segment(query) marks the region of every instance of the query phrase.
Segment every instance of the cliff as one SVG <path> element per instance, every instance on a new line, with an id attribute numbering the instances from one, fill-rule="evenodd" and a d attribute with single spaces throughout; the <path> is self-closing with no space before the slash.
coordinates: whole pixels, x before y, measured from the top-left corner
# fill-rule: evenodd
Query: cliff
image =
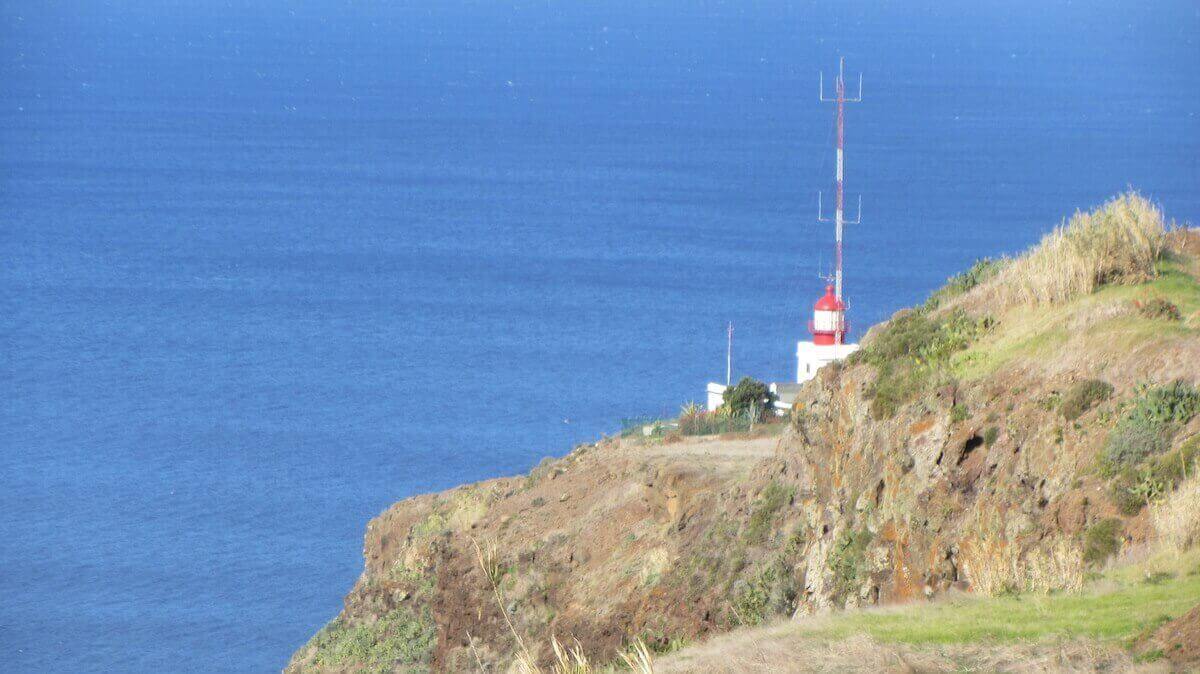
<path id="1" fill-rule="evenodd" d="M 542 464 L 525 477 L 497 479 L 399 502 L 367 525 L 364 569 L 339 616 L 294 655 L 287 671 L 504 671 L 522 651 L 549 660 L 551 635 L 578 646 L 594 662 L 611 662 L 637 638 L 661 654 L 720 632 L 786 617 L 917 601 L 957 593 L 992 595 L 1076 592 L 1089 570 L 1159 537 L 1150 512 L 1173 496 L 1200 452 L 1200 253 L 1200 234 L 1166 228 L 1157 209 L 1137 195 L 1125 195 L 1088 214 L 1079 214 L 1022 257 L 981 263 L 953 279 L 920 307 L 900 312 L 865 336 L 863 350 L 843 364 L 826 367 L 803 390 L 788 420 L 747 434 L 693 437 L 675 431 L 603 440 Z"/>

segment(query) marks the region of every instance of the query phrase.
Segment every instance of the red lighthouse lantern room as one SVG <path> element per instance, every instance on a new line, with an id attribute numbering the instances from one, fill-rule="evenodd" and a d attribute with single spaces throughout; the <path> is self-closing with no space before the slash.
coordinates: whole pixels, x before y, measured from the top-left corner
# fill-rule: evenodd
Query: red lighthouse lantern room
<path id="1" fill-rule="evenodd" d="M 818 345 L 843 345 L 847 328 L 845 320 L 845 304 L 835 295 L 834 285 L 828 285 L 824 296 L 819 299 L 814 306 L 813 318 L 809 323 L 809 329 L 813 336 L 813 344 Z"/>

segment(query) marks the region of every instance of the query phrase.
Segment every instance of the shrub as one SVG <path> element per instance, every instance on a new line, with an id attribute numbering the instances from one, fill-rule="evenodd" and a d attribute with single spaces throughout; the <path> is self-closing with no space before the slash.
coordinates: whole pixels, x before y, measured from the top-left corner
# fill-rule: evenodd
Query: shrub
<path id="1" fill-rule="evenodd" d="M 1200 436 L 1194 436 L 1174 451 L 1164 454 L 1136 467 L 1128 467 L 1121 470 L 1114 479 L 1111 490 L 1114 501 L 1122 513 L 1133 516 L 1149 503 L 1173 491 L 1185 480 L 1195 474 L 1197 461 L 1200 457 Z"/>
<path id="2" fill-rule="evenodd" d="M 874 418 L 881 420 L 893 417 L 903 404 L 913 398 L 923 386 L 923 378 L 910 369 L 902 369 L 898 372 L 892 366 L 881 370 L 875 382 L 871 384 L 867 391 L 867 395 L 871 398 L 871 411 Z"/>
<path id="3" fill-rule="evenodd" d="M 1109 436 L 1102 455 L 1102 461 L 1110 473 L 1114 473 L 1123 468 L 1136 466 L 1148 457 L 1166 450 L 1169 445 L 1169 439 L 1163 429 L 1156 425 L 1127 424 L 1118 426 Z"/>
<path id="4" fill-rule="evenodd" d="M 1200 456 L 1200 434 L 1190 438 L 1174 451 L 1158 457 L 1153 461 L 1151 470 L 1155 478 L 1165 484 L 1168 490 L 1173 490 L 1182 482 L 1196 472 L 1196 463 Z"/>
<path id="5" fill-rule="evenodd" d="M 1062 399 L 1059 410 L 1067 421 L 1073 421 L 1081 416 L 1097 404 L 1109 399 L 1114 391 L 1114 386 L 1104 381 L 1096 379 L 1088 379 L 1073 384 L 1068 390 Z"/>
<path id="6" fill-rule="evenodd" d="M 748 581 L 738 581 L 735 585 L 736 595 L 733 604 L 735 616 L 742 625 L 758 625 L 774 614 L 788 612 L 795 597 L 795 589 L 787 570 L 777 561 L 768 564 Z"/>
<path id="7" fill-rule="evenodd" d="M 1140 316 L 1153 320 L 1159 319 L 1163 320 L 1176 321 L 1182 320 L 1182 315 L 1177 305 L 1162 297 L 1152 297 L 1145 300 L 1134 300 L 1134 304 Z"/>
<path id="8" fill-rule="evenodd" d="M 955 403 L 950 410 L 950 419 L 952 423 L 960 423 L 969 417 L 969 412 L 967 407 L 960 403 Z"/>
<path id="9" fill-rule="evenodd" d="M 1146 459 L 1161 453 L 1169 448 L 1171 439 L 1180 426 L 1186 423 L 1200 411 L 1200 393 L 1191 385 L 1180 380 L 1169 385 L 1154 387 L 1140 386 L 1136 397 L 1125 411 L 1107 441 L 1101 457 L 1102 467 L 1106 474 L 1118 474 L 1122 469 L 1137 466 Z"/>
<path id="10" fill-rule="evenodd" d="M 872 413 L 878 419 L 888 418 L 894 415 L 899 406 L 912 399 L 927 383 L 931 374 L 946 365 L 952 354 L 965 348 L 992 324 L 989 318 L 974 319 L 959 309 L 941 317 L 932 318 L 922 309 L 897 316 L 862 351 L 864 360 L 878 367 L 878 376 L 867 392 L 872 399 Z"/>
<path id="11" fill-rule="evenodd" d="M 1122 513 L 1128 515 L 1135 515 L 1143 507 L 1156 500 L 1169 491 L 1169 485 L 1155 475 L 1150 465 L 1142 464 L 1135 468 L 1127 468 L 1121 471 L 1112 486 L 1112 494 L 1115 502 Z"/>
<path id="12" fill-rule="evenodd" d="M 1169 385 L 1154 387 L 1143 385 L 1138 387 L 1138 396 L 1125 416 L 1128 421 L 1141 424 L 1185 424 L 1200 411 L 1200 391 L 1186 381 L 1178 380 Z"/>
<path id="13" fill-rule="evenodd" d="M 866 550 L 872 539 L 870 532 L 865 529 L 858 531 L 846 528 L 836 540 L 827 560 L 827 565 L 833 574 L 834 590 L 840 594 L 847 594 L 856 590 L 867 571 Z"/>
<path id="14" fill-rule="evenodd" d="M 1121 544 L 1119 536 L 1123 526 L 1120 519 L 1110 518 L 1101 521 L 1089 527 L 1085 534 L 1084 545 L 1084 561 L 1089 564 L 1096 565 L 1100 564 L 1119 551 Z"/>
<path id="15" fill-rule="evenodd" d="M 743 377 L 737 384 L 726 389 L 723 395 L 723 409 L 731 417 L 746 416 L 756 421 L 771 410 L 776 397 L 764 383 L 750 377 Z"/>
<path id="16" fill-rule="evenodd" d="M 983 438 L 984 440 L 985 446 L 990 447 L 995 443 L 999 435 L 999 429 L 995 426 L 991 426 L 985 430 Z"/>
<path id="17" fill-rule="evenodd" d="M 779 509 L 790 503 L 795 494 L 794 488 L 783 486 L 775 481 L 771 481 L 755 500 L 745 533 L 746 539 L 752 543 L 761 542 L 769 531 L 772 520 Z"/>

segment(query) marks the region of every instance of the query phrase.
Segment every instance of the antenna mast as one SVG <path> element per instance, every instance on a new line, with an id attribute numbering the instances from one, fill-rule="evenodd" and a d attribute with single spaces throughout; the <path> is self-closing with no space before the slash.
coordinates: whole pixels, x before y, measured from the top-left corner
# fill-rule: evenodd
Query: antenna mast
<path id="1" fill-rule="evenodd" d="M 835 225 L 835 296 L 840 303 L 843 299 L 843 225 L 848 224 L 858 224 L 861 220 L 861 197 L 859 197 L 858 216 L 854 221 L 845 221 L 844 216 L 844 104 L 862 102 L 862 78 L 860 73 L 857 98 L 846 98 L 844 71 L 844 57 L 839 62 L 839 70 L 835 82 L 835 94 L 831 97 L 826 97 L 822 73 L 820 77 L 820 101 L 825 102 L 836 102 L 836 142 L 835 209 L 834 219 Z M 819 206 L 818 220 L 827 223 L 828 219 L 822 217 L 820 192 L 818 196 Z"/>
<path id="2" fill-rule="evenodd" d="M 726 385 L 728 387 L 731 383 L 732 347 L 733 335 L 733 322 L 728 322 L 727 343 L 727 362 Z"/>

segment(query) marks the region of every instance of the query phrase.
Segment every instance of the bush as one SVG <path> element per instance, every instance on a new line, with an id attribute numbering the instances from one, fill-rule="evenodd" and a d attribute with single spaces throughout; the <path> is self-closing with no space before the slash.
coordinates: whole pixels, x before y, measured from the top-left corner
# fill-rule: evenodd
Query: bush
<path id="1" fill-rule="evenodd" d="M 902 404 L 912 399 L 927 384 L 931 374 L 947 364 L 951 355 L 965 348 L 991 325 L 991 319 L 973 319 L 960 309 L 943 316 L 932 319 L 924 309 L 903 314 L 892 320 L 872 342 L 861 350 L 862 359 L 878 367 L 878 376 L 867 392 L 872 399 L 872 412 L 876 419 L 891 418 Z"/>
<path id="2" fill-rule="evenodd" d="M 1108 474 L 1117 474 L 1123 469 L 1137 466 L 1150 457 L 1160 454 L 1169 448 L 1171 440 L 1179 427 L 1186 423 L 1200 411 L 1200 393 L 1191 385 L 1180 380 L 1169 385 L 1156 387 L 1140 386 L 1136 397 L 1125 411 L 1106 443 L 1101 459 L 1104 471 Z"/>
<path id="3" fill-rule="evenodd" d="M 1086 531 L 1084 543 L 1084 561 L 1089 564 L 1096 565 L 1101 564 L 1119 551 L 1121 544 L 1119 536 L 1124 524 L 1119 519 L 1111 518 L 1096 523 Z"/>
<path id="4" fill-rule="evenodd" d="M 1173 490 L 1185 479 L 1189 477 L 1197 470 L 1196 463 L 1200 456 L 1200 434 L 1190 438 L 1174 451 L 1158 457 L 1154 460 L 1151 469 L 1154 477 L 1167 486 L 1168 490 Z"/>
<path id="5" fill-rule="evenodd" d="M 1102 454 L 1102 463 L 1108 474 L 1115 474 L 1126 468 L 1135 467 L 1148 457 L 1161 453 L 1169 447 L 1170 439 L 1165 429 L 1157 425 L 1126 424 L 1120 425 L 1110 434 Z"/>
<path id="6" fill-rule="evenodd" d="M 731 417 L 739 417 L 746 416 L 756 421 L 760 419 L 767 413 L 772 411 L 776 396 L 771 392 L 766 384 L 750 377 L 743 377 L 735 386 L 726 388 L 723 397 L 722 410 Z"/>
<path id="7" fill-rule="evenodd" d="M 745 533 L 745 538 L 752 543 L 758 543 L 764 539 L 777 512 L 794 498 L 795 492 L 794 488 L 785 487 L 773 480 L 760 494 L 754 504 Z"/>
<path id="8" fill-rule="evenodd" d="M 1182 320 L 1182 315 L 1177 305 L 1164 298 L 1158 297 L 1153 297 L 1146 300 L 1135 300 L 1134 304 L 1140 316 L 1153 320 L 1159 319 L 1163 320 L 1176 321 Z"/>
<path id="9" fill-rule="evenodd" d="M 1109 399 L 1114 391 L 1114 386 L 1104 381 L 1096 379 L 1088 379 L 1073 384 L 1063 398 L 1060 404 L 1060 411 L 1066 420 L 1073 421 L 1081 416 L 1097 404 Z"/>
<path id="10" fill-rule="evenodd" d="M 999 435 L 999 429 L 995 426 L 991 426 L 985 430 L 983 439 L 984 439 L 985 446 L 990 447 L 995 443 Z"/>
<path id="11" fill-rule="evenodd" d="M 1126 412 L 1126 419 L 1133 423 L 1166 425 L 1171 424 L 1185 424 L 1200 411 L 1200 391 L 1186 382 L 1179 380 L 1169 385 L 1154 387 L 1143 385 L 1138 388 L 1138 395 L 1131 409 Z"/>
<path id="12" fill-rule="evenodd" d="M 1155 474 L 1151 466 L 1143 464 L 1136 468 L 1126 468 L 1118 475 L 1111 488 L 1114 501 L 1123 514 L 1132 516 L 1136 514 L 1145 506 L 1169 492 L 1170 486 Z"/>
<path id="13" fill-rule="evenodd" d="M 832 571 L 835 591 L 840 594 L 851 593 L 857 589 L 867 571 L 866 551 L 873 537 L 868 530 L 855 531 L 847 528 L 837 539 L 827 561 L 828 568 Z"/>
<path id="14" fill-rule="evenodd" d="M 773 614 L 789 613 L 796 595 L 795 588 L 787 569 L 777 561 L 768 564 L 748 581 L 738 581 L 735 585 L 736 597 L 733 603 L 736 617 L 741 625 L 757 625 L 762 623 Z"/>

